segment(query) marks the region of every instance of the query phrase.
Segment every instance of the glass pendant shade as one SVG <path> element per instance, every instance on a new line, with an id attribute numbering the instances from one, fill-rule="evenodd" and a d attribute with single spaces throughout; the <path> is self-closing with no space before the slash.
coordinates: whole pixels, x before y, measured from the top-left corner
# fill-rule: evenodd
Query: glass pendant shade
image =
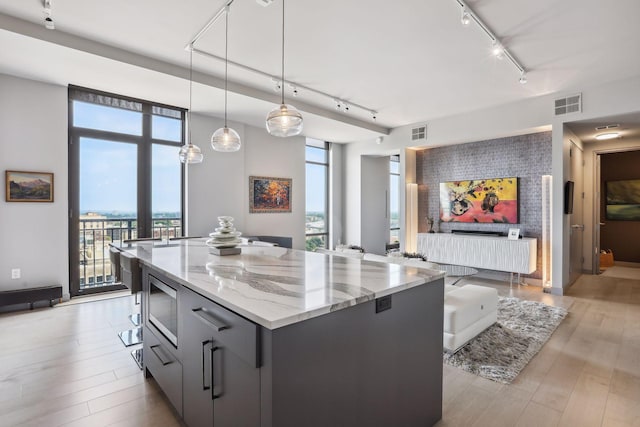
<path id="1" fill-rule="evenodd" d="M 303 119 L 301 113 L 292 106 L 285 104 L 281 104 L 280 106 L 269 113 L 266 120 L 266 126 L 269 133 L 274 136 L 281 137 L 286 137 L 298 135 L 303 131 Z"/>
<path id="2" fill-rule="evenodd" d="M 239 150 L 241 146 L 241 140 L 239 134 L 233 129 L 229 128 L 225 126 L 225 127 L 219 129 L 214 132 L 211 138 L 211 144 L 212 148 L 216 151 L 223 152 L 234 152 Z"/>
<path id="3" fill-rule="evenodd" d="M 179 158 L 182 163 L 192 164 L 199 163 L 203 162 L 203 155 L 199 147 L 190 143 L 183 145 L 180 149 L 179 154 Z"/>

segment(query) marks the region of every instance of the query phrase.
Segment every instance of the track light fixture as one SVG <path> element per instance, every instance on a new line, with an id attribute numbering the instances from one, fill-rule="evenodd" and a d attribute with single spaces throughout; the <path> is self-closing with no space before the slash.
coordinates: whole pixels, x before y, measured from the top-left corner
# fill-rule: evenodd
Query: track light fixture
<path id="1" fill-rule="evenodd" d="M 467 26 L 469 25 L 471 21 L 471 17 L 467 11 L 466 8 L 463 8 L 462 11 L 461 22 L 463 26 Z"/>
<path id="2" fill-rule="evenodd" d="M 527 78 L 526 73 L 522 72 L 520 78 L 519 77 L 519 82 L 522 84 L 526 84 L 527 82 Z"/>
<path id="3" fill-rule="evenodd" d="M 465 0 L 454 0 L 461 8 L 461 21 L 463 25 L 467 26 L 473 21 L 480 27 L 489 38 L 492 44 L 492 54 L 499 59 L 507 58 L 516 68 L 520 72 L 519 82 L 524 85 L 527 81 L 526 75 L 527 71 L 517 60 L 504 46 L 499 39 L 491 30 L 473 11 L 466 3 Z"/>
<path id="4" fill-rule="evenodd" d="M 45 16 L 44 23 L 46 29 L 53 30 L 55 29 L 55 24 L 52 18 L 52 7 L 51 0 L 44 0 L 43 4 L 44 8 L 43 12 Z"/>
<path id="5" fill-rule="evenodd" d="M 498 59 L 503 59 L 504 55 L 504 48 L 501 43 L 500 43 L 496 40 L 494 40 L 492 44 L 492 54 Z"/>

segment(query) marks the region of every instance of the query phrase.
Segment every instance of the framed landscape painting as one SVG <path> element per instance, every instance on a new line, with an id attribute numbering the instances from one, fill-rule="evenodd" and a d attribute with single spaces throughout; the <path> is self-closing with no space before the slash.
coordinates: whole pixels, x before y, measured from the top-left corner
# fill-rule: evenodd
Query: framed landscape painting
<path id="1" fill-rule="evenodd" d="M 53 173 L 21 171 L 5 171 L 6 193 L 6 202 L 53 202 L 53 181 L 54 177 Z"/>
<path id="2" fill-rule="evenodd" d="M 619 181 L 610 181 L 606 182 L 606 219 L 611 220 L 640 221 L 640 180 L 621 180 Z"/>
<path id="3" fill-rule="evenodd" d="M 291 196 L 292 180 L 288 178 L 258 177 L 250 176 L 250 213 L 286 213 L 291 212 Z"/>
<path id="4" fill-rule="evenodd" d="M 500 223 L 515 224 L 519 223 L 518 208 L 518 177 L 509 177 L 501 178 L 455 181 L 440 183 L 440 219 L 445 222 L 492 223 Z"/>

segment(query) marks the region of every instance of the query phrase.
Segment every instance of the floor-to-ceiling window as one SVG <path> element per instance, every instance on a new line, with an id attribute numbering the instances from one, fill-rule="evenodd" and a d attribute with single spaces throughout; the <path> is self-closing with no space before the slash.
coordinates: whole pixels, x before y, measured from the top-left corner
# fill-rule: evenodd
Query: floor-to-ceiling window
<path id="1" fill-rule="evenodd" d="M 390 173 L 389 194 L 389 213 L 390 211 L 389 220 L 390 220 L 389 224 L 390 230 L 389 243 L 394 244 L 399 242 L 400 225 L 399 218 L 399 185 L 400 181 L 399 164 L 399 155 L 390 155 L 389 169 Z"/>
<path id="2" fill-rule="evenodd" d="M 109 243 L 119 244 L 128 239 L 151 237 L 167 239 L 181 236 L 183 228 L 183 169 L 178 157 L 178 151 L 184 140 L 185 116 L 184 110 L 112 94 L 98 92 L 76 87 L 69 87 L 69 159 L 70 285 L 72 296 L 114 289 L 119 286 L 114 279 L 109 258 Z"/>
<path id="3" fill-rule="evenodd" d="M 306 143 L 306 217 L 305 225 L 306 231 L 306 249 L 311 251 L 318 247 L 327 248 L 329 226 L 328 222 L 329 218 L 329 203 L 328 199 L 329 171 L 329 157 L 330 143 L 313 139 L 307 138 Z"/>

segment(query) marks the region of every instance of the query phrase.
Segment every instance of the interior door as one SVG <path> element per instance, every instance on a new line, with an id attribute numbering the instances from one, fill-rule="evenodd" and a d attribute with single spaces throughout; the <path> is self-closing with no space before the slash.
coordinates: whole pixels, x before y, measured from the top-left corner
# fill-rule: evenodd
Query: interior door
<path id="1" fill-rule="evenodd" d="M 583 204 L 584 200 L 583 187 L 584 166 L 583 155 L 583 150 L 571 140 L 570 155 L 570 180 L 574 182 L 573 203 L 573 212 L 570 216 L 570 267 L 569 271 L 570 275 L 569 279 L 570 283 L 574 283 L 582 273 L 584 260 L 583 251 L 584 221 L 583 223 Z"/>

